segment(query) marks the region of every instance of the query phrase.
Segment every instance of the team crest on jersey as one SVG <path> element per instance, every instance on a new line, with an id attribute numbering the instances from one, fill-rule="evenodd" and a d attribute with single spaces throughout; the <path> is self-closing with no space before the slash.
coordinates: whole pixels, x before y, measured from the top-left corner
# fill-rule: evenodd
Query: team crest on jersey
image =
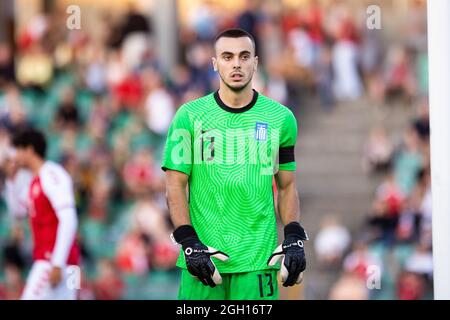
<path id="1" fill-rule="evenodd" d="M 268 124 L 266 123 L 257 122 L 256 124 L 255 131 L 255 139 L 258 141 L 267 141 Z"/>

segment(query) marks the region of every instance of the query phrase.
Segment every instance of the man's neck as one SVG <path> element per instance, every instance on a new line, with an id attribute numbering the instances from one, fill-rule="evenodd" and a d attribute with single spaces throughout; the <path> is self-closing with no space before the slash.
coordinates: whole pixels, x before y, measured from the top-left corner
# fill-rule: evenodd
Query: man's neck
<path id="1" fill-rule="evenodd" d="M 40 170 L 44 164 L 45 162 L 45 160 L 38 158 L 34 158 L 34 159 L 30 161 L 30 170 L 32 171 L 33 175 L 38 175 Z"/>
<path id="2" fill-rule="evenodd" d="M 253 91 L 251 86 L 249 85 L 241 91 L 237 92 L 231 90 L 223 85 L 219 90 L 219 95 L 224 104 L 231 108 L 237 108 L 235 109 L 243 108 L 251 102 L 253 98 Z"/>

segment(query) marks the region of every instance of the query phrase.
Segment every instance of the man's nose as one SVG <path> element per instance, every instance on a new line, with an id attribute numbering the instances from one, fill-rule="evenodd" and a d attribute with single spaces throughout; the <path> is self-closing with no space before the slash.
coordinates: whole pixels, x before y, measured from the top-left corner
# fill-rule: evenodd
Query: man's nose
<path id="1" fill-rule="evenodd" d="M 240 62 L 241 62 L 239 57 L 235 57 L 233 60 L 233 67 L 236 68 L 240 68 Z"/>

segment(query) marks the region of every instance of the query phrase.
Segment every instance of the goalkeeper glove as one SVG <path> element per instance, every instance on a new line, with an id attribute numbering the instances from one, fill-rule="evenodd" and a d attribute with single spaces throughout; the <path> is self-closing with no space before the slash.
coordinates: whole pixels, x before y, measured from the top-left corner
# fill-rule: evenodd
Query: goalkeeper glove
<path id="1" fill-rule="evenodd" d="M 222 279 L 215 265 L 211 259 L 213 257 L 223 261 L 228 260 L 229 256 L 226 254 L 211 247 L 204 245 L 200 240 L 194 228 L 189 225 L 184 225 L 177 228 L 173 233 L 173 238 L 177 243 L 181 244 L 185 259 L 187 268 L 189 272 L 206 286 L 214 287 L 217 285 L 222 283 Z"/>
<path id="2" fill-rule="evenodd" d="M 285 239 L 282 244 L 278 246 L 268 260 L 268 266 L 274 266 L 282 256 L 281 275 L 283 286 L 286 287 L 301 283 L 303 276 L 303 272 L 306 267 L 306 263 L 303 240 L 308 240 L 308 237 L 305 231 L 298 222 L 292 222 L 285 226 L 284 231 Z"/>

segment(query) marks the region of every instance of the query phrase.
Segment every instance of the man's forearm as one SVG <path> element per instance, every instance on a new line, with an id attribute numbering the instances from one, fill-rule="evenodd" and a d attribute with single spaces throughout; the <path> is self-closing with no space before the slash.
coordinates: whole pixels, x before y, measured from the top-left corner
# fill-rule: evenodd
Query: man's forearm
<path id="1" fill-rule="evenodd" d="M 290 184 L 284 188 L 280 188 L 278 192 L 279 197 L 278 198 L 278 209 L 282 223 L 285 225 L 289 224 L 291 222 L 298 222 L 300 218 L 300 206 L 298 194 L 295 184 Z"/>
<path id="2" fill-rule="evenodd" d="M 166 187 L 166 192 L 167 202 L 172 222 L 176 228 L 182 225 L 190 225 L 189 207 L 186 194 L 186 189 L 184 186 L 172 184 L 168 183 Z"/>
<path id="3" fill-rule="evenodd" d="M 55 211 L 58 218 L 58 224 L 56 241 L 54 247 L 52 255 L 51 262 L 53 266 L 62 267 L 66 265 L 70 252 L 72 246 L 76 237 L 77 230 L 78 224 L 78 220 L 75 208 L 68 207 L 68 208 L 59 209 Z"/>
<path id="4" fill-rule="evenodd" d="M 303 273 L 306 267 L 306 261 L 303 241 L 308 240 L 308 236 L 299 222 L 300 211 L 298 193 L 296 189 L 295 179 L 292 173 L 283 173 L 279 177 L 278 206 L 280 217 L 284 226 L 284 241 L 274 251 L 268 260 L 268 266 L 273 266 L 281 259 L 281 269 L 280 273 L 283 286 L 287 287 L 301 283 L 303 277 Z"/>

